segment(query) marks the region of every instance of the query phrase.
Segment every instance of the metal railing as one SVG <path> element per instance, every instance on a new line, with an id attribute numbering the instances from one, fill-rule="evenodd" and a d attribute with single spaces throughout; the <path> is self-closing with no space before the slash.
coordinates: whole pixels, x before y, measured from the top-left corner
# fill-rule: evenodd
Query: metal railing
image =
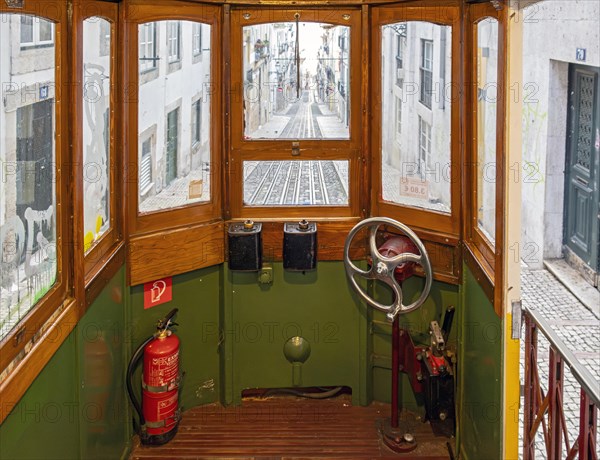
<path id="1" fill-rule="evenodd" d="M 598 460 L 597 439 L 596 434 L 598 408 L 600 407 L 600 386 L 588 369 L 583 366 L 537 310 L 523 308 L 525 320 L 525 360 L 523 456 L 524 460 L 535 460 L 535 438 L 541 425 L 546 452 L 546 459 L 553 460 L 565 459 Z M 564 371 L 565 363 L 580 386 L 580 408 L 578 438 L 570 442 L 563 405 Z M 540 330 L 549 342 L 549 371 L 548 388 L 545 395 L 541 384 L 538 369 L 538 334 Z M 565 449 L 566 457 L 563 457 L 563 441 Z"/>

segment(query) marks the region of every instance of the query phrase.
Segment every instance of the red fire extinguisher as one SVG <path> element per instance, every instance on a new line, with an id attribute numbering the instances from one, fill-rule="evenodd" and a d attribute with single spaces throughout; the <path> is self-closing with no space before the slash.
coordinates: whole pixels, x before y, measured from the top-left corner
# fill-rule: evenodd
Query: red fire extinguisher
<path id="1" fill-rule="evenodd" d="M 175 308 L 157 323 L 157 331 L 140 345 L 134 353 L 129 363 L 127 373 L 127 387 L 129 398 L 139 417 L 139 426 L 137 430 L 142 444 L 149 445 L 161 445 L 170 441 L 176 434 L 180 419 L 180 410 L 178 406 L 178 396 L 180 379 L 179 368 L 179 339 L 169 328 L 177 324 L 171 321 L 179 309 Z M 142 396 L 142 404 L 140 405 L 133 391 L 132 378 L 135 370 L 143 355 Z"/>

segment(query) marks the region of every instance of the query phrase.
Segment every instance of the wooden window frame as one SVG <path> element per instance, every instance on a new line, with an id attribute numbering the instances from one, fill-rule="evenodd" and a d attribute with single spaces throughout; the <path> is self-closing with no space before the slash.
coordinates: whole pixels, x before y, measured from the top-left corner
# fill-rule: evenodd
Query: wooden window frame
<path id="1" fill-rule="evenodd" d="M 55 54 L 55 133 L 56 235 L 57 274 L 55 283 L 9 334 L 0 341 L 0 372 L 5 371 L 18 355 L 25 354 L 16 366 L 0 384 L 0 398 L 3 402 L 0 414 L 1 423 L 76 324 L 78 313 L 72 286 L 74 266 L 74 239 L 76 235 L 72 233 L 73 227 L 71 223 L 72 205 L 72 196 L 69 184 L 69 176 L 74 173 L 70 159 L 68 112 L 70 105 L 70 96 L 66 83 L 70 81 L 67 46 L 69 29 L 67 2 L 49 5 L 43 0 L 28 0 L 21 9 L 8 8 L 4 2 L 0 3 L 0 14 L 28 14 L 44 18 L 53 22 Z M 26 353 L 25 347 L 31 344 L 35 335 L 36 339 L 31 349 Z"/>
<path id="2" fill-rule="evenodd" d="M 363 116 L 361 112 L 362 98 L 362 47 L 361 10 L 357 8 L 331 8 L 314 10 L 309 7 L 279 6 L 267 9 L 253 6 L 233 8 L 231 12 L 230 55 L 240 57 L 230 60 L 230 82 L 229 95 L 230 107 L 228 120 L 230 144 L 228 159 L 228 184 L 226 195 L 230 208 L 225 213 L 236 219 L 274 219 L 283 220 L 293 218 L 349 218 L 361 215 L 360 181 L 363 166 L 361 153 Z M 242 27 L 275 22 L 295 22 L 295 13 L 300 13 L 299 22 L 321 22 L 350 27 L 350 95 L 351 105 L 349 139 L 342 140 L 330 139 L 281 139 L 243 139 L 243 84 Z M 246 206 L 243 202 L 243 161 L 268 161 L 311 160 L 347 160 L 349 164 L 349 204 L 345 206 Z M 292 156 L 293 142 L 299 142 L 300 155 Z"/>
<path id="3" fill-rule="evenodd" d="M 138 210 L 138 51 L 138 25 L 146 22 L 157 21 L 188 21 L 201 22 L 211 26 L 211 82 L 221 81 L 220 48 L 221 16 L 219 7 L 207 5 L 200 7 L 196 4 L 184 2 L 155 2 L 151 5 L 139 0 L 129 2 L 124 8 L 126 34 L 124 51 L 129 58 L 124 61 L 126 78 L 125 87 L 126 137 L 126 153 L 127 157 L 125 182 L 128 198 L 128 227 L 130 237 L 213 220 L 221 218 L 221 150 L 220 145 L 221 129 L 221 85 L 213 85 L 211 97 L 210 116 L 211 182 L 210 201 L 190 204 L 175 208 L 140 214 Z"/>
<path id="4" fill-rule="evenodd" d="M 467 108 L 465 112 L 469 113 L 470 121 L 464 125 L 465 138 L 470 140 L 467 146 L 463 178 L 464 182 L 463 207 L 465 214 L 464 229 L 465 262 L 475 273 L 489 299 L 493 302 L 497 313 L 502 311 L 502 296 L 504 239 L 506 231 L 503 225 L 506 202 L 504 197 L 506 176 L 505 165 L 506 124 L 504 118 L 506 114 L 506 66 L 507 50 L 505 37 L 506 19 L 506 8 L 497 11 L 490 3 L 470 5 L 465 26 L 466 32 L 466 52 L 472 54 L 474 58 L 471 63 L 465 62 L 465 74 L 468 80 L 465 103 Z M 498 57 L 497 84 L 498 88 L 497 101 L 496 157 L 495 224 L 494 237 L 495 241 L 493 245 L 478 226 L 478 183 L 477 92 L 478 82 L 477 71 L 478 23 L 489 18 L 498 20 Z"/>
<path id="5" fill-rule="evenodd" d="M 461 71 L 458 58 L 461 54 L 460 39 L 461 34 L 460 3 L 456 2 L 441 5 L 432 1 L 431 5 L 419 6 L 402 6 L 404 5 L 374 7 L 372 11 L 371 31 L 371 71 L 372 131 L 371 136 L 372 180 L 373 188 L 371 208 L 373 215 L 385 215 L 396 219 L 413 228 L 435 235 L 443 241 L 450 242 L 457 242 L 460 235 L 461 197 L 461 158 L 460 97 L 458 88 L 461 81 Z M 382 197 L 382 162 L 381 139 L 382 134 L 381 93 L 381 26 L 404 21 L 424 21 L 452 27 L 452 38 L 451 45 L 453 60 L 453 65 L 451 70 L 452 88 L 450 100 L 451 120 L 450 130 L 451 134 L 450 149 L 451 179 L 450 183 L 451 201 L 451 213 L 445 213 L 384 201 Z"/>
<path id="6" fill-rule="evenodd" d="M 122 169 L 117 166 L 122 163 L 123 153 L 119 146 L 120 132 L 116 113 L 120 113 L 120 102 L 117 97 L 119 60 L 120 56 L 117 45 L 119 41 L 119 29 L 118 24 L 119 10 L 117 4 L 93 0 L 84 0 L 75 7 L 73 13 L 74 32 L 72 53 L 74 80 L 80 84 L 75 84 L 73 94 L 75 117 L 79 124 L 71 130 L 75 168 L 75 187 L 74 198 L 75 204 L 74 221 L 77 234 L 74 261 L 77 266 L 83 266 L 83 273 L 76 271 L 76 292 L 83 311 L 89 306 L 104 286 L 116 272 L 124 259 L 123 207 L 118 198 L 122 193 Z M 84 214 L 83 205 L 86 198 L 84 194 L 84 177 L 85 167 L 83 159 L 83 132 L 81 128 L 84 119 L 83 112 L 84 82 L 82 77 L 84 64 L 83 59 L 84 40 L 83 29 L 84 21 L 92 17 L 98 17 L 109 22 L 111 37 L 109 51 L 110 60 L 109 155 L 109 227 L 86 254 L 83 246 L 84 226 Z"/>

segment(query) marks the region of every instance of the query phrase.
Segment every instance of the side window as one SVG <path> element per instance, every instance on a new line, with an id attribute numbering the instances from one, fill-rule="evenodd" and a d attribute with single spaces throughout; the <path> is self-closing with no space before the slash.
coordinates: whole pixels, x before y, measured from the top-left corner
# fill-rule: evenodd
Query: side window
<path id="1" fill-rule="evenodd" d="M 477 24 L 477 99 L 476 104 L 477 144 L 476 148 L 477 156 L 477 205 L 476 214 L 478 227 L 484 235 L 488 242 L 494 245 L 495 239 L 496 210 L 496 175 L 497 167 L 496 163 L 498 78 L 498 20 L 491 18 L 486 18 Z"/>
<path id="2" fill-rule="evenodd" d="M 158 21 L 139 25 L 139 72 L 138 137 L 138 213 L 143 214 L 180 207 L 192 204 L 210 201 L 211 164 L 210 159 L 210 63 L 210 25 L 186 21 Z M 207 54 L 206 59 L 194 59 L 193 52 L 188 51 L 196 45 L 202 47 L 202 52 Z M 145 79 L 141 76 L 150 70 L 157 71 L 156 78 Z M 186 44 L 188 53 L 181 47 Z M 165 37 L 162 42 L 155 37 Z M 203 34 L 200 43 L 198 34 Z"/>
<path id="3" fill-rule="evenodd" d="M 33 16 L 17 14 L 0 14 L 0 35 L 2 42 L 0 49 L 0 79 L 3 83 L 3 103 L 0 112 L 0 162 L 3 166 L 0 184 L 0 339 L 4 338 L 50 289 L 57 279 L 57 257 L 56 248 L 57 226 L 57 183 L 55 174 L 56 154 L 55 66 L 54 27 L 51 22 Z M 27 45 L 36 47 L 35 51 L 26 49 Z M 35 53 L 35 60 L 30 53 Z"/>
<path id="4" fill-rule="evenodd" d="M 110 22 L 101 18 L 93 17 L 85 20 L 83 24 L 83 118 L 82 128 L 84 175 L 84 249 L 87 253 L 109 228 L 111 219 L 110 194 L 110 166 L 111 162 L 110 123 L 110 90 L 111 86 L 110 33 L 111 29 Z"/>
<path id="5" fill-rule="evenodd" d="M 388 202 L 450 214 L 451 210 L 451 108 L 445 102 L 449 95 L 451 68 L 451 27 L 420 21 L 408 21 L 381 26 L 381 156 L 382 160 L 381 167 L 382 199 Z M 440 59 L 434 59 L 439 53 Z"/>

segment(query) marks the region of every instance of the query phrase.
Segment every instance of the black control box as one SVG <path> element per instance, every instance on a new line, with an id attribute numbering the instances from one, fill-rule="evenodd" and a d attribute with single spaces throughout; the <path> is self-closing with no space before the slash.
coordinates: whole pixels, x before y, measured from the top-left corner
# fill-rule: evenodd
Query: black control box
<path id="1" fill-rule="evenodd" d="M 262 224 L 248 221 L 229 224 L 228 232 L 228 250 L 229 260 L 228 265 L 230 270 L 241 271 L 259 271 L 262 267 Z"/>
<path id="2" fill-rule="evenodd" d="M 316 269 L 317 257 L 317 224 L 308 222 L 304 220 L 297 223 L 284 223 L 283 263 L 286 270 L 295 271 L 304 271 Z"/>

